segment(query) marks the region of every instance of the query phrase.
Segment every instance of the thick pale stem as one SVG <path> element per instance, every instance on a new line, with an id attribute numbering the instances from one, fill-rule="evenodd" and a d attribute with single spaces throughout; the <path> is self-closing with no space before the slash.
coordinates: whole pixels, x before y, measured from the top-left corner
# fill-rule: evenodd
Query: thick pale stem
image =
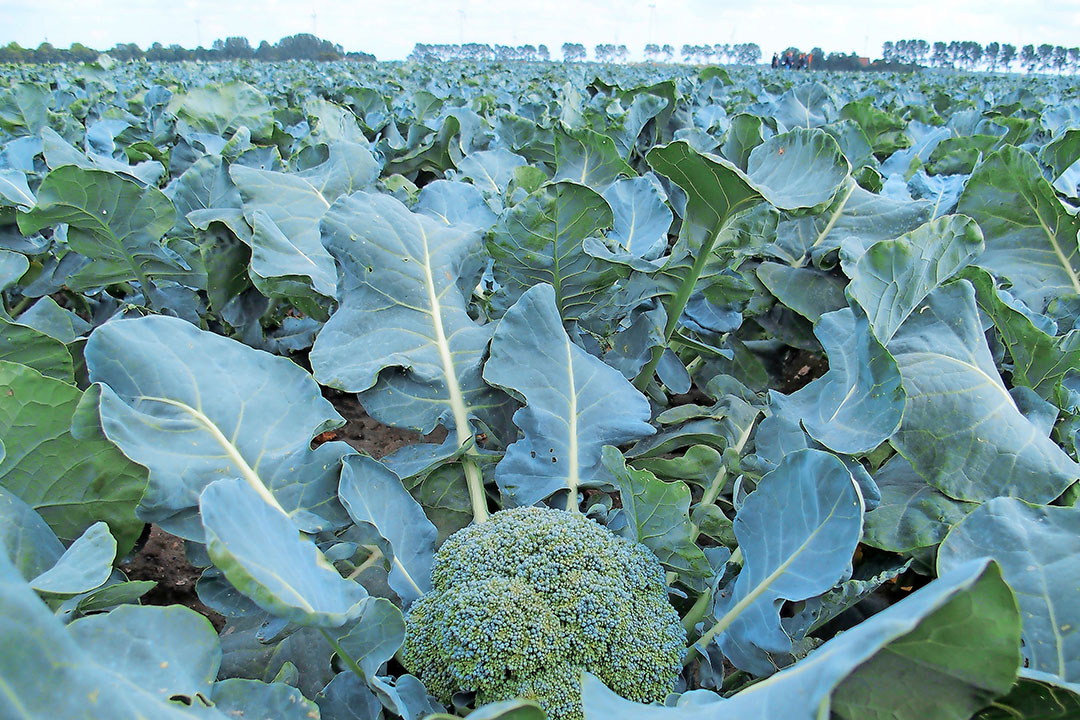
<path id="1" fill-rule="evenodd" d="M 336 653 L 350 670 L 366 683 L 367 678 L 364 672 L 357 662 L 342 648 L 339 642 L 324 628 L 320 628 L 320 632 L 322 633 Z"/>
<path id="2" fill-rule="evenodd" d="M 690 271 L 683 280 L 676 294 L 671 296 L 666 306 L 667 318 L 664 334 L 664 345 L 653 349 L 652 357 L 635 379 L 633 384 L 642 391 L 651 381 L 663 352 L 675 330 L 680 318 L 712 252 L 723 226 L 722 220 L 711 231 L 707 239 L 698 250 L 698 254 Z"/>
<path id="3" fill-rule="evenodd" d="M 698 506 L 714 504 L 726 481 L 727 467 L 723 465 L 717 473 L 704 493 Z M 749 438 L 755 423 L 751 422 L 740 435 L 734 447 L 735 453 L 741 454 Z M 691 540 L 695 542 L 700 534 L 700 527 L 696 524 L 691 524 Z"/>

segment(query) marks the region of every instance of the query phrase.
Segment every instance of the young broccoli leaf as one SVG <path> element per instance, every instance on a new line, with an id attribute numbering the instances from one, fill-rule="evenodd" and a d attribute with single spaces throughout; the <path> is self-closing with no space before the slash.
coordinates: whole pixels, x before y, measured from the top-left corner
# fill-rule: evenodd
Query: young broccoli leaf
<path id="1" fill-rule="evenodd" d="M 513 420 L 525 436 L 510 445 L 496 469 L 496 480 L 509 504 L 530 506 L 564 488 L 569 491 L 567 507 L 578 508 L 578 490 L 608 484 L 612 479 L 601 463 L 602 446 L 622 444 L 653 434 L 654 430 L 648 423 L 650 412 L 648 401 L 617 371 L 575 345 L 563 328 L 553 287 L 543 283 L 526 291 L 500 322 L 491 344 L 491 356 L 484 368 L 484 379 L 524 400 L 527 405 L 516 412 Z M 621 409 L 617 414 L 609 411 L 614 405 Z"/>

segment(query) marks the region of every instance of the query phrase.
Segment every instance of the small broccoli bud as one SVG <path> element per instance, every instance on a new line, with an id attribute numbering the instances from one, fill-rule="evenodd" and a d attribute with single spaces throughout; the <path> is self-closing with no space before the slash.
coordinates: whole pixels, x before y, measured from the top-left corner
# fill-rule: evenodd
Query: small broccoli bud
<path id="1" fill-rule="evenodd" d="M 553 720 L 581 719 L 580 672 L 591 671 L 621 696 L 643 703 L 661 701 L 674 689 L 687 641 L 678 615 L 668 600 L 664 572 L 649 549 L 618 536 L 579 513 L 543 508 L 518 508 L 494 513 L 487 522 L 466 527 L 448 538 L 435 555 L 431 591 L 411 605 L 406 617 L 406 637 L 402 655 L 405 666 L 422 679 L 430 693 L 449 705 L 454 692 L 474 691 L 478 705 L 518 697 L 536 699 Z"/>

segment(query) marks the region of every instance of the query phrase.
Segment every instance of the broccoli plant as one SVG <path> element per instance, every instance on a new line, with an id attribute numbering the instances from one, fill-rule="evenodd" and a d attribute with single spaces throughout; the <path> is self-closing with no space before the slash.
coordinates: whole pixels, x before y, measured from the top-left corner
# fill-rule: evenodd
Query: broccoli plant
<path id="1" fill-rule="evenodd" d="M 450 536 L 436 554 L 432 575 L 432 590 L 412 605 L 406 617 L 406 638 L 402 656 L 405 666 L 418 675 L 429 691 L 448 705 L 456 692 L 473 691 L 479 704 L 520 697 L 535 699 L 553 720 L 581 719 L 581 671 L 593 673 L 623 697 L 641 702 L 661 701 L 674 689 L 685 652 L 686 636 L 677 613 L 668 601 L 664 572 L 655 555 L 647 547 L 618 536 L 578 512 L 528 506 L 496 512 L 485 522 L 471 525 Z"/>

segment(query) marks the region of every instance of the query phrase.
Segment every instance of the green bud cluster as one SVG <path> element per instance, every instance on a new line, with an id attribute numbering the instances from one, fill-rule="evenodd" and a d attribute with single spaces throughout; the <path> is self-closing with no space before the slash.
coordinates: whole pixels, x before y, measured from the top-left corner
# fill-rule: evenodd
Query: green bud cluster
<path id="1" fill-rule="evenodd" d="M 468 526 L 447 539 L 436 554 L 432 577 L 433 589 L 409 607 L 402 661 L 421 679 L 432 694 L 448 705 L 454 692 L 474 691 L 477 705 L 524 696 L 540 702 L 552 720 L 577 720 L 582 717 L 580 679 L 583 670 L 594 674 L 621 696 L 639 702 L 661 702 L 674 688 L 684 654 L 686 638 L 677 613 L 668 601 L 664 572 L 650 549 L 617 536 L 579 513 L 535 507 L 506 510 L 493 514 L 487 522 Z"/>

